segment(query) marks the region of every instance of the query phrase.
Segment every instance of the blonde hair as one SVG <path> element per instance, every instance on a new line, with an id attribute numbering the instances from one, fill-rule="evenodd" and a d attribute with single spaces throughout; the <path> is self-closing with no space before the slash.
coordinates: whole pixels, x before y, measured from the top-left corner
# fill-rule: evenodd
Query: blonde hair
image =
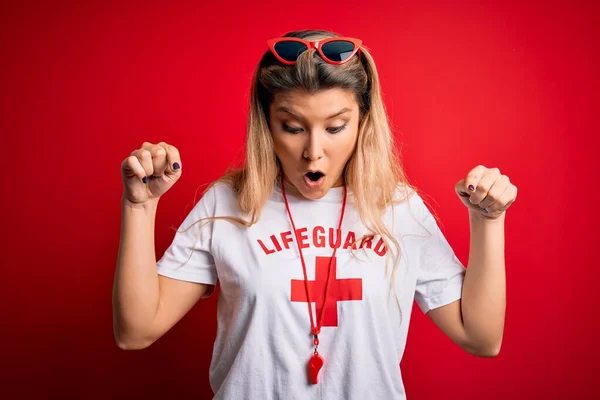
<path id="1" fill-rule="evenodd" d="M 263 207 L 281 178 L 282 169 L 275 154 L 273 142 L 269 127 L 269 107 L 276 93 L 292 90 L 301 90 L 311 93 L 333 88 L 341 88 L 354 93 L 360 109 L 360 118 L 356 148 L 343 170 L 344 181 L 354 194 L 356 208 L 361 220 L 370 233 L 358 239 L 355 243 L 366 237 L 380 235 L 387 249 L 391 250 L 390 243 L 396 248 L 391 279 L 393 283 L 401 255 L 399 241 L 385 225 L 383 215 L 391 205 L 407 201 L 410 196 L 398 199 L 393 198 L 400 184 L 412 189 L 411 196 L 419 190 L 409 183 L 401 165 L 400 156 L 390 125 L 382 98 L 379 79 L 375 63 L 368 48 L 362 44 L 359 56 L 341 65 L 328 64 L 317 55 L 313 49 L 304 52 L 298 57 L 296 65 L 291 66 L 283 65 L 267 50 L 262 57 L 253 75 L 247 124 L 245 163 L 243 167 L 231 169 L 204 190 L 203 195 L 217 183 L 227 183 L 238 196 L 239 209 L 249 217 L 249 221 L 233 216 L 220 216 L 205 218 L 201 220 L 213 220 L 224 219 L 243 227 L 249 227 L 258 222 Z M 332 32 L 320 30 L 289 31 L 284 37 L 294 37 L 309 40 L 319 40 L 340 35 Z"/>

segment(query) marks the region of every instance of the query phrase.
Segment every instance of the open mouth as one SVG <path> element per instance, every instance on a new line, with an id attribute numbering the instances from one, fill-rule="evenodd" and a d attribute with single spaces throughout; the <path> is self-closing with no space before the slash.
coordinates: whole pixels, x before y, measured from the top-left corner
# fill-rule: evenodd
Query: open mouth
<path id="1" fill-rule="evenodd" d="M 319 171 L 315 171 L 315 172 L 310 171 L 305 174 L 308 178 L 310 181 L 315 182 L 319 181 L 324 175 L 323 173 Z"/>

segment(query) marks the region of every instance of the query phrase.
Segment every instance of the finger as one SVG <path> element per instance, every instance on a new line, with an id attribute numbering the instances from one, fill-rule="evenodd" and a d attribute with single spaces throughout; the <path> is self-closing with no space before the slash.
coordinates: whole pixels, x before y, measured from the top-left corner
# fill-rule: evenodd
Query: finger
<path id="1" fill-rule="evenodd" d="M 509 186 L 504 192 L 498 200 L 491 206 L 488 209 L 490 213 L 497 211 L 504 211 L 515 201 L 517 189 L 515 185 L 509 184 Z"/>
<path id="2" fill-rule="evenodd" d="M 465 188 L 464 178 L 455 184 L 455 190 L 459 195 L 463 197 L 467 197 L 470 196 L 470 192 L 468 192 Z"/>
<path id="3" fill-rule="evenodd" d="M 510 184 L 505 175 L 501 175 L 501 177 L 495 180 L 488 192 L 485 198 L 479 203 L 479 207 L 483 208 L 487 208 L 489 212 L 491 206 L 495 204 L 503 195 L 508 188 Z"/>
<path id="4" fill-rule="evenodd" d="M 145 172 L 145 176 L 148 178 L 154 174 L 152 158 L 150 151 L 145 149 L 138 149 L 131 153 L 133 156 L 137 157 L 139 161 Z"/>
<path id="5" fill-rule="evenodd" d="M 122 169 L 124 172 L 124 177 L 126 178 L 137 177 L 141 181 L 146 184 L 143 180 L 146 175 L 146 172 L 140 162 L 139 158 L 135 155 L 131 155 L 124 160 L 122 164 Z"/>
<path id="6" fill-rule="evenodd" d="M 158 143 L 165 149 L 166 153 L 167 167 L 165 171 L 166 175 L 174 178 L 180 175 L 182 170 L 180 153 L 176 147 L 163 142 Z"/>
<path id="7" fill-rule="evenodd" d="M 141 148 L 150 151 L 153 168 L 153 176 L 161 176 L 164 172 L 167 167 L 166 154 L 166 150 L 161 146 L 157 144 L 153 144 L 145 141 Z"/>
<path id="8" fill-rule="evenodd" d="M 465 179 L 465 188 L 469 194 L 476 192 L 479 185 L 481 179 L 488 169 L 482 165 L 478 165 L 471 170 L 467 175 Z"/>
<path id="9" fill-rule="evenodd" d="M 469 179 L 478 179 L 477 183 L 474 185 L 471 183 L 475 188 L 470 197 L 470 202 L 477 205 L 482 202 L 485 197 L 487 196 L 490 189 L 496 180 L 500 176 L 499 169 L 497 168 L 488 169 L 484 167 L 483 171 L 480 170 L 478 165 L 474 171 L 478 171 L 473 173 L 474 178 L 469 176 L 466 181 L 469 181 Z M 466 183 L 467 187 L 471 184 Z"/>

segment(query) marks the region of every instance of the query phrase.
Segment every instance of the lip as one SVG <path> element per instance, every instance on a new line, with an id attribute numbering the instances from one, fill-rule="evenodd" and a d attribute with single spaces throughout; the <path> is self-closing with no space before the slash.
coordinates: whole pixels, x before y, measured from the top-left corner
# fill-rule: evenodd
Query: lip
<path id="1" fill-rule="evenodd" d="M 326 176 L 322 171 L 316 170 L 310 170 L 306 172 L 319 172 L 323 174 L 319 180 L 317 181 L 311 181 L 306 174 L 303 175 L 303 179 L 306 186 L 308 188 L 312 190 L 320 189 L 323 186 Z"/>

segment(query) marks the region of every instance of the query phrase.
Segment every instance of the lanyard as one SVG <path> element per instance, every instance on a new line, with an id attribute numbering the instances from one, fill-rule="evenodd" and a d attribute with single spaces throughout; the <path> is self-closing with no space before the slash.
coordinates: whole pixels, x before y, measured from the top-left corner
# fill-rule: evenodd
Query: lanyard
<path id="1" fill-rule="evenodd" d="M 313 336 L 313 343 L 315 347 L 314 352 L 309 361 L 308 365 L 311 382 L 314 384 L 318 383 L 317 376 L 324 363 L 324 359 L 318 352 L 319 339 L 318 338 L 323 321 L 327 303 L 327 297 L 329 289 L 329 285 L 331 276 L 331 263 L 335 257 L 337 247 L 334 247 L 333 255 L 330 260 L 324 298 L 324 304 L 321 310 L 321 315 L 315 326 L 315 321 L 313 317 L 310 295 L 308 288 L 308 282 L 305 262 L 301 248 L 297 232 L 291 213 L 288 201 L 286 196 L 284 179 L 282 172 L 281 185 L 282 191 L 287 211 L 294 233 L 300 256 L 304 274 L 304 279 L 306 295 L 307 299 L 311 326 L 311 332 Z M 346 205 L 347 191 L 346 185 L 344 183 L 344 192 L 342 208 L 338 228 L 338 234 L 340 234 Z"/>

